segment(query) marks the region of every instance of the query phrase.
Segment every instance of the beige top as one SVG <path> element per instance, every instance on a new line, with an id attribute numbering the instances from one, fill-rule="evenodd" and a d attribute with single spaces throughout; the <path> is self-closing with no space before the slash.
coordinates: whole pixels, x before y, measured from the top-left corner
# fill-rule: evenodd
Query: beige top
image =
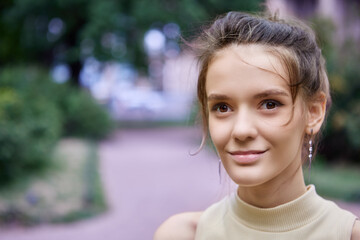
<path id="1" fill-rule="evenodd" d="M 288 203 L 272 208 L 258 208 L 248 204 L 241 200 L 235 193 L 212 205 L 203 213 L 198 224 L 195 240 L 233 240 L 250 239 L 273 240 L 306 239 L 317 240 L 322 239 L 331 240 L 333 239 L 350 240 L 353 226 L 357 217 L 349 212 L 339 208 L 335 203 L 324 199 L 317 194 L 314 186 L 310 185 L 306 193 L 300 197 Z"/>

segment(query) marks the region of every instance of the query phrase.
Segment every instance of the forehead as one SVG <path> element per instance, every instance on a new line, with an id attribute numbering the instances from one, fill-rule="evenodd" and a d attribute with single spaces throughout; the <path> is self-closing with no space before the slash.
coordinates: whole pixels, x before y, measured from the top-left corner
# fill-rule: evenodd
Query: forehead
<path id="1" fill-rule="evenodd" d="M 255 71 L 262 71 L 265 73 L 271 74 L 284 80 L 284 83 L 289 84 L 289 79 L 288 74 L 284 66 L 279 57 L 275 55 L 275 51 L 271 48 L 263 45 L 257 44 L 248 44 L 244 45 L 232 45 L 228 47 L 217 52 L 212 59 L 209 65 L 209 69 L 208 74 L 211 70 L 212 66 L 219 62 L 218 60 L 232 59 L 233 60 L 228 62 L 231 64 L 238 64 L 252 68 Z M 284 49 L 275 49 L 278 51 L 287 51 Z"/>

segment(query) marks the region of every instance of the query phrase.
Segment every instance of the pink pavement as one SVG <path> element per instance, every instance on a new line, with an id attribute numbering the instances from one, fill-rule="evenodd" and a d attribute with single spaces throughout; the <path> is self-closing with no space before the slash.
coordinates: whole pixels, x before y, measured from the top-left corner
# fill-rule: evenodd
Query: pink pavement
<path id="1" fill-rule="evenodd" d="M 195 156 L 190 156 L 189 152 L 195 151 L 199 146 L 201 141 L 201 132 L 194 128 L 178 127 L 180 128 L 164 128 L 119 130 L 109 139 L 101 143 L 99 148 L 100 166 L 100 171 L 109 208 L 106 213 L 91 219 L 69 224 L 43 225 L 31 228 L 15 227 L 8 229 L 0 229 L 0 240 L 68 240 L 77 239 L 96 240 L 100 239 L 113 240 L 151 240 L 155 230 L 165 219 L 174 214 L 186 211 L 200 211 L 221 198 L 228 187 L 219 183 L 217 159 L 214 153 L 204 150 Z"/>
<path id="2" fill-rule="evenodd" d="M 229 180 L 222 175 L 221 185 L 219 181 L 218 170 L 218 161 L 214 153 L 205 149 L 195 156 L 190 156 L 189 152 L 195 151 L 200 146 L 201 136 L 200 130 L 190 127 L 176 127 L 174 128 L 120 129 L 111 138 L 101 143 L 99 148 L 100 166 L 100 171 L 109 208 L 107 212 L 94 218 L 70 224 L 44 225 L 30 228 L 18 227 L 7 229 L 0 229 L 0 240 L 100 240 L 151 240 L 156 229 L 165 219 L 174 214 L 187 211 L 200 211 L 232 191 L 233 187 Z M 338 203 L 351 211 L 360 216 L 360 204 Z"/>

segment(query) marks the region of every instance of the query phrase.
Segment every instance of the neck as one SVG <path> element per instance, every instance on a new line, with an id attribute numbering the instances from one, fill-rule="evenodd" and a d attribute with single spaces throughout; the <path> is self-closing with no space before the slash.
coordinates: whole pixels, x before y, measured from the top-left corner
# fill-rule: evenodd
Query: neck
<path id="1" fill-rule="evenodd" d="M 280 176 L 258 186 L 238 186 L 238 195 L 242 200 L 251 205 L 261 208 L 270 208 L 278 206 L 291 201 L 303 195 L 306 191 L 301 164 L 297 164 L 295 162 L 289 166 L 288 165 L 289 170 L 293 168 L 293 171 L 285 171 L 287 176 Z"/>

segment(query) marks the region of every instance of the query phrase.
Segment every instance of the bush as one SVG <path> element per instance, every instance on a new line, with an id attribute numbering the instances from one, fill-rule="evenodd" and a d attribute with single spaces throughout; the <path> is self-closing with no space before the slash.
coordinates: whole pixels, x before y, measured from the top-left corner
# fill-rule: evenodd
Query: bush
<path id="1" fill-rule="evenodd" d="M 14 90 L 10 88 L 0 88 L 0 180 L 0 186 L 4 186 L 18 179 L 27 174 L 31 174 L 43 169 L 48 165 L 48 160 L 50 156 L 52 147 L 60 135 L 60 127 L 59 112 L 55 106 L 50 102 L 44 101 L 40 99 L 36 99 L 29 101 Z"/>
<path id="2" fill-rule="evenodd" d="M 84 90 L 67 84 L 58 84 L 52 81 L 47 71 L 34 67 L 14 67 L 3 69 L 0 75 L 0 86 L 11 88 L 30 101 L 40 98 L 47 102 L 52 102 L 60 112 L 62 124 L 62 133 L 66 136 L 76 136 L 99 139 L 104 137 L 112 130 L 113 124 L 112 120 L 107 111 L 94 100 L 91 95 Z"/>
<path id="3" fill-rule="evenodd" d="M 359 118 L 360 110 L 360 68 L 358 67 L 360 63 L 360 54 L 358 50 L 359 43 L 349 37 L 341 43 L 334 42 L 336 30 L 335 25 L 331 20 L 318 17 L 313 19 L 314 27 L 316 31 L 326 59 L 329 79 L 332 91 L 333 102 L 333 106 L 327 122 L 326 129 L 324 133 L 323 143 L 319 153 L 331 161 L 339 160 L 345 160 L 349 162 L 360 164 L 360 122 Z"/>
<path id="4" fill-rule="evenodd" d="M 57 142 L 61 135 L 74 136 L 78 136 L 98 139 L 106 136 L 112 128 L 112 121 L 107 111 L 97 104 L 89 94 L 77 88 L 64 84 L 60 85 L 52 81 L 47 71 L 37 67 L 20 67 L 10 67 L 0 70 L 0 187 L 13 182 L 17 179 L 21 179 L 24 176 L 36 173 L 48 166 L 53 145 Z"/>
<path id="5" fill-rule="evenodd" d="M 59 100 L 59 105 L 64 117 L 64 124 L 63 128 L 64 132 L 64 135 L 73 136 L 83 137 L 95 139 L 99 139 L 104 137 L 112 130 L 113 124 L 109 114 L 86 92 L 73 89 L 69 89 L 68 94 L 62 96 Z"/>

